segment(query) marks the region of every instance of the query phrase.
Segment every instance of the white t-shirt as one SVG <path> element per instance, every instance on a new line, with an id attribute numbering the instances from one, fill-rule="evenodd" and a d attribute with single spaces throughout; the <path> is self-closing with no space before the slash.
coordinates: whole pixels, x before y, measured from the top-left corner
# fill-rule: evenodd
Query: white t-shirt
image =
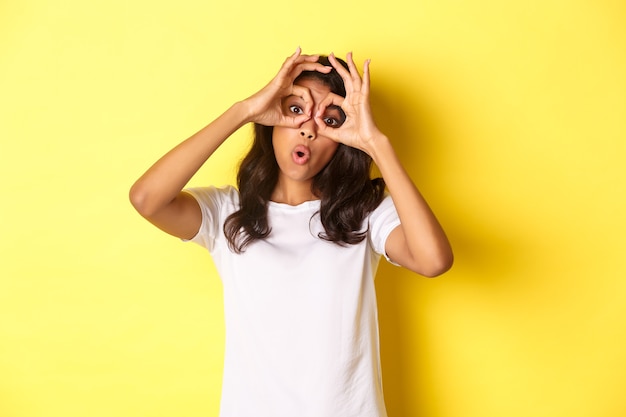
<path id="1" fill-rule="evenodd" d="M 387 196 L 375 211 L 371 212 L 363 226 L 369 229 L 367 237 L 359 244 L 343 247 L 319 238 L 318 234 L 324 230 L 317 214 L 320 201 L 309 201 L 296 206 L 269 202 L 268 214 L 271 233 L 267 239 L 252 242 L 242 254 L 235 254 L 229 248 L 223 232 L 224 220 L 239 207 L 239 192 L 232 185 L 224 188 L 199 188 L 186 190 L 200 203 L 203 217 L 200 232 L 191 240 L 209 249 L 223 284 L 225 311 L 226 342 L 220 417 L 386 417 L 382 390 L 379 351 L 377 308 L 374 283 L 374 275 L 388 235 L 400 223 L 391 198 Z"/>

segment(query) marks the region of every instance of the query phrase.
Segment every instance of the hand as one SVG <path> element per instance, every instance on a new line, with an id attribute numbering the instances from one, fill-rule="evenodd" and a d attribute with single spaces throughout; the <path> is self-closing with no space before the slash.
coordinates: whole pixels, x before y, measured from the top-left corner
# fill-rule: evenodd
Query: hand
<path id="1" fill-rule="evenodd" d="M 330 72 L 333 68 L 317 63 L 319 55 L 302 55 L 299 46 L 295 53 L 286 59 L 276 76 L 261 90 L 244 101 L 248 107 L 250 121 L 267 126 L 276 126 L 297 127 L 311 118 L 313 100 L 308 89 L 293 84 L 294 80 L 304 71 L 318 71 L 324 73 Z M 282 108 L 282 99 L 291 95 L 299 96 L 305 101 L 304 113 L 299 115 L 292 114 L 286 115 Z"/>
<path id="2" fill-rule="evenodd" d="M 370 86 L 369 59 L 364 62 L 363 77 L 360 76 L 350 52 L 347 56 L 348 71 L 338 62 L 332 53 L 329 57 L 329 61 L 343 79 L 346 92 L 346 98 L 330 93 L 318 106 L 314 119 L 318 127 L 318 133 L 344 144 L 364 151 L 370 155 L 369 146 L 374 138 L 382 134 L 374 122 L 369 101 Z M 324 113 L 329 106 L 340 106 L 347 117 L 341 127 L 335 128 L 326 124 L 323 119 Z"/>

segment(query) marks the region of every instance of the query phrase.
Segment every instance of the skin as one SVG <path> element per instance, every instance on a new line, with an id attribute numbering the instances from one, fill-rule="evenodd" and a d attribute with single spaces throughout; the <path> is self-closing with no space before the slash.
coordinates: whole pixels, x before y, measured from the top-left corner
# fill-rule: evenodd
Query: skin
<path id="1" fill-rule="evenodd" d="M 346 98 L 331 93 L 318 83 L 304 80 L 294 85 L 295 78 L 303 71 L 330 72 L 330 68 L 317 63 L 318 56 L 302 55 L 299 47 L 294 54 L 286 59 L 277 75 L 259 92 L 233 105 L 214 121 L 163 156 L 138 179 L 130 190 L 130 200 L 139 213 L 155 225 L 171 235 L 187 239 L 192 238 L 198 232 L 202 218 L 200 209 L 195 199 L 182 190 L 194 174 L 229 136 L 245 124 L 252 122 L 275 127 L 274 143 L 281 173 L 272 197 L 274 201 L 295 205 L 316 198 L 310 191 L 311 174 L 325 165 L 333 147 L 340 143 L 360 149 L 370 155 L 384 178 L 402 223 L 392 231 L 387 240 L 385 249 L 390 259 L 408 269 L 424 276 L 434 277 L 448 270 L 453 262 L 453 254 L 445 233 L 425 200 L 404 169 L 389 140 L 374 123 L 369 102 L 370 87 L 369 60 L 364 63 L 362 77 L 356 67 L 351 53 L 347 55 L 348 70 L 342 67 L 331 53 L 329 60 L 345 82 Z M 291 166 L 289 159 L 296 143 L 311 147 L 311 167 Z M 338 128 L 327 125 L 329 114 L 339 105 L 346 115 L 346 121 Z M 288 111 L 290 100 L 298 100 L 300 111 Z"/>
<path id="2" fill-rule="evenodd" d="M 294 205 L 303 201 L 318 199 L 319 197 L 312 194 L 311 189 L 312 180 L 327 164 L 335 153 L 339 143 L 329 137 L 319 134 L 315 120 L 311 118 L 295 128 L 279 126 L 275 127 L 273 133 L 273 145 L 277 162 L 280 169 L 278 183 L 271 197 L 272 201 Z M 330 88 L 318 80 L 312 79 L 299 80 L 298 85 L 308 89 L 312 103 L 308 103 L 301 97 L 292 95 L 283 100 L 283 113 L 298 115 L 304 112 L 304 108 L 311 104 L 315 109 L 330 93 Z M 325 126 L 333 122 L 338 124 L 341 116 L 337 109 L 327 109 L 324 116 L 326 117 Z M 301 148 L 309 153 L 306 163 L 300 164 L 294 161 L 294 151 Z"/>

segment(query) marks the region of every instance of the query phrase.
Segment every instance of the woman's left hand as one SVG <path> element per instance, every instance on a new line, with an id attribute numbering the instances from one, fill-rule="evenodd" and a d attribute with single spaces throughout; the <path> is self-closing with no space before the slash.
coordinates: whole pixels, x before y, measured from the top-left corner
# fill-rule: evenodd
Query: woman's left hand
<path id="1" fill-rule="evenodd" d="M 365 60 L 362 78 L 359 73 L 353 60 L 352 53 L 348 53 L 346 59 L 349 70 L 345 69 L 337 60 L 332 53 L 329 57 L 329 61 L 343 79 L 346 92 L 345 98 L 333 93 L 329 94 L 318 106 L 314 119 L 318 127 L 318 133 L 344 144 L 361 150 L 371 155 L 371 148 L 374 140 L 383 135 L 374 122 L 370 106 L 369 97 L 370 89 L 369 60 Z M 325 110 L 331 106 L 339 106 L 345 114 L 346 118 L 343 124 L 339 127 L 333 127 L 326 124 L 324 120 Z"/>

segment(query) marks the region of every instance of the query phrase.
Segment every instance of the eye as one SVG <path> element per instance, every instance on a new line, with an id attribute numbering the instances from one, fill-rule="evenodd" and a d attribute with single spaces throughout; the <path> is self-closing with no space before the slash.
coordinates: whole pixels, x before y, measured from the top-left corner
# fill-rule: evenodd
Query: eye
<path id="1" fill-rule="evenodd" d="M 341 107 L 336 105 L 332 105 L 327 108 L 324 115 L 323 114 L 322 120 L 326 125 L 332 128 L 338 128 L 342 126 L 346 119 L 346 115 Z"/>
<path id="2" fill-rule="evenodd" d="M 304 112 L 302 108 L 300 106 L 296 105 L 290 105 L 289 107 L 289 111 L 296 114 L 304 114 Z"/>
<path id="3" fill-rule="evenodd" d="M 340 127 L 342 123 L 342 122 L 332 117 L 327 117 L 329 116 L 325 117 L 324 116 L 323 120 L 326 125 L 330 127 Z"/>

